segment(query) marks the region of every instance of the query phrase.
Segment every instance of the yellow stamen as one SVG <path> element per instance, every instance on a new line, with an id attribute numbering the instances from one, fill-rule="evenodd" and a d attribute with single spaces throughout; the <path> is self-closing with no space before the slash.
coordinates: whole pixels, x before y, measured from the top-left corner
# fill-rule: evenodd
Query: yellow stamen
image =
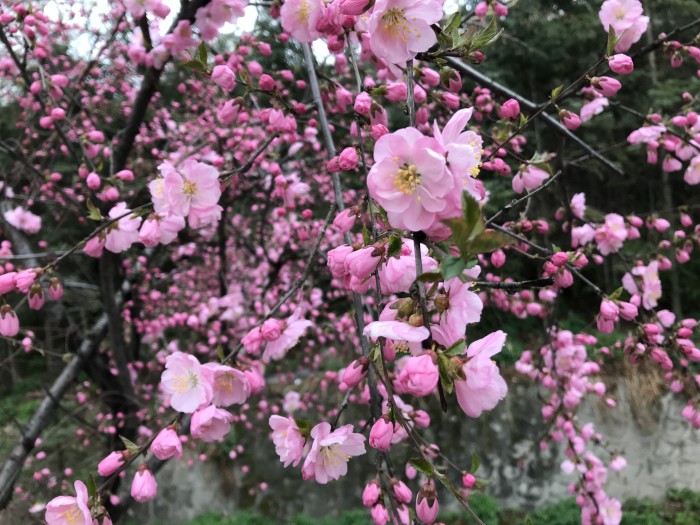
<path id="1" fill-rule="evenodd" d="M 395 175 L 394 184 L 400 191 L 407 195 L 412 195 L 421 183 L 421 175 L 419 174 L 415 165 L 411 164 L 398 169 Z"/>
<path id="2" fill-rule="evenodd" d="M 190 181 L 186 181 L 183 186 L 183 192 L 185 195 L 192 196 L 196 194 L 197 190 L 197 185 L 194 183 Z"/>
<path id="3" fill-rule="evenodd" d="M 405 43 L 408 41 L 408 35 L 413 29 L 408 25 L 404 10 L 399 8 L 390 8 L 382 16 L 383 28 L 390 38 L 394 39 L 398 39 Z"/>

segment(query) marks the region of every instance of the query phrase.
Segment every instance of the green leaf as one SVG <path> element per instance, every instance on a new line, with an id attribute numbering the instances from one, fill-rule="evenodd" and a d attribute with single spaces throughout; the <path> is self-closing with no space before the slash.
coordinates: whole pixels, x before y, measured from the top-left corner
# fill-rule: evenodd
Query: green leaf
<path id="1" fill-rule="evenodd" d="M 86 200 L 86 204 L 88 211 L 88 218 L 95 221 L 100 221 L 104 219 L 104 218 L 98 208 L 94 205 L 90 199 Z"/>
<path id="2" fill-rule="evenodd" d="M 445 280 L 461 275 L 464 270 L 465 266 L 465 262 L 461 257 L 453 256 L 448 256 L 440 263 L 440 268 Z"/>
<path id="3" fill-rule="evenodd" d="M 299 430 L 299 432 L 305 439 L 310 437 L 310 433 L 312 428 L 311 422 L 305 419 L 296 419 L 295 417 L 295 422 Z"/>
<path id="4" fill-rule="evenodd" d="M 86 486 L 88 493 L 89 497 L 93 499 L 94 499 L 97 493 L 97 488 L 95 480 L 92 474 L 91 474 L 88 479 Z"/>
<path id="5" fill-rule="evenodd" d="M 470 47 L 473 49 L 478 49 L 487 47 L 494 43 L 500 36 L 504 28 L 499 28 L 497 24 L 497 17 L 493 16 L 486 28 L 476 35 L 472 41 Z"/>
<path id="6" fill-rule="evenodd" d="M 621 296 L 623 291 L 623 287 L 620 287 L 610 294 L 608 297 L 609 300 L 614 301 L 618 300 Z"/>
<path id="7" fill-rule="evenodd" d="M 139 446 L 134 443 L 125 437 L 120 435 L 121 436 L 119 436 L 124 445 L 126 449 L 127 450 L 133 454 L 138 454 L 140 450 Z"/>
<path id="8" fill-rule="evenodd" d="M 472 460 L 470 470 L 469 472 L 473 474 L 477 471 L 480 465 L 479 455 L 475 452 L 473 452 L 472 456 Z"/>
<path id="9" fill-rule="evenodd" d="M 181 64 L 182 66 L 196 71 L 203 72 L 207 72 L 207 68 L 205 64 L 198 59 L 192 59 L 186 61 Z"/>
<path id="10" fill-rule="evenodd" d="M 514 242 L 513 238 L 501 232 L 490 231 L 482 233 L 470 243 L 469 250 L 471 255 L 475 255 L 484 253 L 488 253 Z"/>
<path id="11" fill-rule="evenodd" d="M 216 349 L 216 354 L 220 361 L 220 362 L 224 362 L 226 357 L 224 351 L 223 347 L 222 345 L 218 345 Z"/>
<path id="12" fill-rule="evenodd" d="M 606 56 L 609 56 L 613 54 L 615 50 L 615 46 L 617 45 L 618 39 L 612 24 L 609 27 Z"/>
<path id="13" fill-rule="evenodd" d="M 454 388 L 454 384 L 450 372 L 451 365 L 450 361 L 444 353 L 440 352 L 438 354 L 438 365 L 440 381 L 445 392 L 449 394 L 453 392 Z"/>
<path id="14" fill-rule="evenodd" d="M 558 86 L 552 90 L 550 98 L 551 98 L 552 102 L 556 102 L 556 100 L 563 89 L 563 85 Z"/>
<path id="15" fill-rule="evenodd" d="M 201 42 L 201 43 L 198 47 L 197 51 L 199 60 L 202 64 L 206 65 L 208 61 L 208 53 L 207 48 L 204 42 Z"/>
<path id="16" fill-rule="evenodd" d="M 365 245 L 370 245 L 371 243 L 371 237 L 369 232 L 365 224 L 363 224 L 362 232 L 363 240 Z"/>
<path id="17" fill-rule="evenodd" d="M 458 11 L 456 11 L 449 20 L 443 31 L 450 34 L 453 30 L 458 29 L 461 25 L 462 20 L 461 13 Z"/>
<path id="18" fill-rule="evenodd" d="M 478 202 L 470 195 L 466 192 L 463 192 L 462 196 L 463 214 L 468 230 L 467 240 L 472 240 L 482 232 L 484 231 L 485 223 Z"/>
<path id="19" fill-rule="evenodd" d="M 374 345 L 370 351 L 369 355 L 370 359 L 374 362 L 380 362 L 381 358 L 381 349 L 378 345 Z"/>
<path id="20" fill-rule="evenodd" d="M 392 235 L 389 239 L 388 244 L 388 257 L 399 257 L 403 246 L 403 242 L 401 238 L 397 236 Z"/>
<path id="21" fill-rule="evenodd" d="M 463 339 L 461 339 L 448 348 L 444 353 L 447 356 L 458 356 L 463 354 L 466 348 L 466 341 Z"/>
<path id="22" fill-rule="evenodd" d="M 422 457 L 417 457 L 409 459 L 409 464 L 413 466 L 416 470 L 428 476 L 432 476 L 435 472 L 433 467 L 431 463 L 426 459 Z"/>
<path id="23" fill-rule="evenodd" d="M 438 270 L 434 270 L 429 272 L 426 272 L 418 276 L 418 280 L 422 282 L 439 282 L 443 280 L 443 274 Z"/>

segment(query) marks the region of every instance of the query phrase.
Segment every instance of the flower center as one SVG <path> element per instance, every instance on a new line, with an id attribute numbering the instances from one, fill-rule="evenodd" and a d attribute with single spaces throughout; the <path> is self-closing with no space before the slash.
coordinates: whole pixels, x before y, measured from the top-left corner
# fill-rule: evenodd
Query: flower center
<path id="1" fill-rule="evenodd" d="M 322 447 L 321 454 L 324 459 L 324 463 L 328 464 L 333 466 L 341 464 L 343 462 L 347 463 L 351 457 L 349 455 L 345 454 L 341 448 L 338 444 L 335 444 L 327 447 Z"/>
<path id="2" fill-rule="evenodd" d="M 409 165 L 405 165 L 397 170 L 394 183 L 398 190 L 407 195 L 412 195 L 421 183 L 421 176 L 418 172 L 417 167 L 413 164 Z"/>
<path id="3" fill-rule="evenodd" d="M 411 29 L 407 23 L 407 21 L 404 10 L 399 8 L 390 8 L 382 16 L 383 28 L 391 39 L 398 39 L 406 43 L 408 39 L 407 33 L 411 31 Z"/>
<path id="4" fill-rule="evenodd" d="M 61 516 L 65 521 L 68 525 L 72 525 L 80 523 L 84 518 L 83 514 L 77 504 L 75 504 L 68 509 L 62 512 Z"/>
<path id="5" fill-rule="evenodd" d="M 310 13 L 310 8 L 309 3 L 305 0 L 300 1 L 299 9 L 297 14 L 297 18 L 300 23 L 305 23 L 308 21 Z"/>
<path id="6" fill-rule="evenodd" d="M 193 371 L 188 371 L 182 374 L 175 376 L 175 385 L 174 385 L 176 393 L 181 394 L 191 389 L 198 387 L 199 383 L 199 377 Z"/>
<path id="7" fill-rule="evenodd" d="M 197 191 L 197 186 L 195 183 L 190 181 L 186 181 L 183 186 L 183 193 L 188 196 L 193 196 Z"/>

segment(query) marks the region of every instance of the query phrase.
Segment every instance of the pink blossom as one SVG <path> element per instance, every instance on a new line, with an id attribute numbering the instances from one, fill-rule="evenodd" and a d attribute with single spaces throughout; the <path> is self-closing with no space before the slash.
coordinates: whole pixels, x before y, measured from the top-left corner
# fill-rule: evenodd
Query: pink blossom
<path id="1" fill-rule="evenodd" d="M 496 364 L 491 360 L 492 356 L 500 352 L 505 342 L 506 334 L 502 331 L 497 331 L 469 345 L 467 352 L 468 361 L 462 367 L 466 380 L 456 380 L 454 384 L 458 402 L 463 411 L 469 416 L 475 418 L 480 416 L 483 411 L 492 410 L 500 400 L 504 398 L 508 389 L 506 384 L 502 377 Z"/>
<path id="2" fill-rule="evenodd" d="M 76 497 L 66 496 L 59 496 L 49 501 L 46 507 L 45 519 L 48 525 L 92 525 L 93 521 L 88 504 L 89 495 L 86 487 L 83 482 L 78 480 L 74 482 L 74 488 L 76 493 Z"/>
<path id="3" fill-rule="evenodd" d="M 8 294 L 16 290 L 16 280 L 17 272 L 6 272 L 0 276 L 0 295 Z"/>
<path id="4" fill-rule="evenodd" d="M 301 434 L 297 425 L 294 419 L 290 417 L 286 418 L 276 415 L 272 415 L 269 420 L 269 424 L 272 429 L 272 438 L 276 452 L 286 468 L 290 465 L 296 466 L 301 460 L 305 443 L 305 439 Z"/>
<path id="5" fill-rule="evenodd" d="M 483 304 L 478 295 L 470 290 L 470 285 L 461 281 L 459 276 L 445 281 L 444 286 L 444 293 L 439 299 L 436 297 L 438 311 L 441 311 L 439 325 L 432 327 L 433 335 L 436 341 L 446 347 L 450 347 L 459 340 L 464 338 L 467 324 L 476 323 L 481 319 Z"/>
<path id="6" fill-rule="evenodd" d="M 306 331 L 313 323 L 305 319 L 301 319 L 302 314 L 301 310 L 296 310 L 293 315 L 286 320 L 285 325 L 278 339 L 268 342 L 262 356 L 262 361 L 266 363 L 272 360 L 279 360 L 283 358 L 288 350 L 295 346 Z"/>
<path id="7" fill-rule="evenodd" d="M 191 419 L 190 429 L 192 436 L 205 442 L 222 441 L 230 429 L 234 417 L 228 411 L 218 408 L 214 405 L 210 405 L 194 412 Z"/>
<path id="8" fill-rule="evenodd" d="M 125 463 L 128 458 L 129 453 L 122 451 L 114 451 L 102 460 L 99 463 L 97 469 L 99 475 L 104 477 L 109 476 L 118 471 Z"/>
<path id="9" fill-rule="evenodd" d="M 402 358 L 402 367 L 394 382 L 396 392 L 400 394 L 409 394 L 420 397 L 426 396 L 432 393 L 436 388 L 439 377 L 438 369 L 433 361 L 433 357 L 428 352 L 417 357 L 413 356 Z"/>
<path id="10" fill-rule="evenodd" d="M 19 331 L 19 320 L 16 314 L 9 305 L 3 305 L 0 309 L 0 335 L 7 337 L 14 337 Z"/>
<path id="11" fill-rule="evenodd" d="M 35 269 L 29 269 L 23 270 L 15 274 L 14 279 L 15 285 L 18 291 L 24 293 L 28 293 L 33 284 L 38 280 L 39 276 L 38 272 L 39 268 Z"/>
<path id="12" fill-rule="evenodd" d="M 585 193 L 576 193 L 572 198 L 570 203 L 570 207 L 572 214 L 576 217 L 580 219 L 584 218 L 586 206 L 585 205 Z"/>
<path id="13" fill-rule="evenodd" d="M 230 92 L 235 88 L 236 84 L 235 72 L 226 65 L 218 65 L 213 68 L 211 76 L 212 80 L 220 87 L 224 90 Z"/>
<path id="14" fill-rule="evenodd" d="M 633 296 L 632 300 L 633 304 L 637 305 L 641 303 L 644 308 L 651 310 L 657 306 L 657 302 L 662 294 L 662 289 L 661 282 L 658 275 L 659 265 L 659 261 L 653 261 L 647 266 L 637 266 L 623 276 L 622 281 L 623 287 Z"/>
<path id="15" fill-rule="evenodd" d="M 19 206 L 11 210 L 5 211 L 3 215 L 6 221 L 14 227 L 28 234 L 35 234 L 40 231 L 42 224 L 41 217 Z"/>
<path id="16" fill-rule="evenodd" d="M 305 479 L 315 478 L 318 483 L 325 484 L 332 480 L 336 480 L 347 473 L 347 463 L 351 457 L 365 454 L 365 448 L 364 444 L 365 438 L 362 434 L 354 433 L 352 425 L 345 425 L 332 432 L 330 423 L 322 422 L 315 426 L 311 431 L 313 442 L 302 468 L 302 474 Z"/>
<path id="17" fill-rule="evenodd" d="M 632 59 L 628 56 L 624 54 L 616 54 L 608 58 L 608 62 L 610 69 L 614 72 L 618 74 L 625 75 L 631 74 L 634 69 L 634 64 Z"/>
<path id="18" fill-rule="evenodd" d="M 599 96 L 585 103 L 582 107 L 580 111 L 580 117 L 582 122 L 586 122 L 590 120 L 595 116 L 600 114 L 605 110 L 603 109 L 609 105 L 609 100 L 605 97 Z"/>
<path id="19" fill-rule="evenodd" d="M 161 377 L 161 387 L 165 394 L 170 396 L 170 405 L 179 412 L 192 413 L 199 407 L 207 405 L 212 401 L 213 393 L 211 371 L 203 367 L 195 357 L 181 352 L 175 352 L 166 358 L 165 370 Z"/>
<path id="20" fill-rule="evenodd" d="M 561 110 L 559 114 L 560 119 L 567 129 L 573 131 L 579 128 L 581 124 L 582 120 L 577 114 L 567 110 Z"/>
<path id="21" fill-rule="evenodd" d="M 213 166 L 190 159 L 186 159 L 178 169 L 167 161 L 158 167 L 164 178 L 152 181 L 149 186 L 154 205 L 154 209 L 157 213 L 166 215 L 171 214 L 186 217 L 193 210 L 207 211 L 216 206 L 221 195 L 218 171 Z"/>
<path id="22" fill-rule="evenodd" d="M 643 15 L 643 8 L 640 0 L 606 0 L 601 7 L 599 15 L 600 20 L 606 32 L 612 27 L 618 39 L 615 49 L 618 52 L 626 52 L 646 32 L 649 21 L 648 17 Z"/>
<path id="23" fill-rule="evenodd" d="M 147 464 L 143 462 L 139 467 L 132 482 L 131 491 L 131 495 L 137 502 L 144 503 L 150 501 L 156 497 L 157 491 L 157 483 Z"/>
<path id="24" fill-rule="evenodd" d="M 386 451 L 390 449 L 394 431 L 394 424 L 389 420 L 388 416 L 382 416 L 375 422 L 370 431 L 369 440 L 369 445 L 372 447 L 381 451 Z"/>
<path id="25" fill-rule="evenodd" d="M 229 366 L 216 363 L 207 363 L 202 367 L 211 371 L 213 376 L 212 386 L 213 390 L 212 402 L 215 406 L 222 407 L 227 407 L 233 404 L 243 404 L 250 394 L 250 387 L 244 373 L 237 369 Z"/>
<path id="26" fill-rule="evenodd" d="M 174 429 L 170 427 L 162 429 L 151 444 L 150 451 L 159 459 L 164 461 L 174 456 L 178 460 L 182 458 L 182 442 Z"/>
<path id="27" fill-rule="evenodd" d="M 418 518 L 427 525 L 433 524 L 437 518 L 439 510 L 439 503 L 436 492 L 431 480 L 423 485 L 416 498 L 416 514 Z"/>
<path id="28" fill-rule="evenodd" d="M 388 512 L 382 503 L 378 503 L 371 508 L 370 514 L 373 521 L 374 525 L 384 525 L 388 524 L 391 520 Z"/>
<path id="29" fill-rule="evenodd" d="M 533 165 L 528 165 L 521 168 L 519 172 L 514 177 L 512 181 L 512 187 L 515 192 L 519 194 L 528 191 L 532 191 L 538 187 L 550 176 L 549 173 Z"/>
<path id="30" fill-rule="evenodd" d="M 369 22 L 369 30 L 371 37 L 371 48 L 375 55 L 391 64 L 403 63 L 415 57 L 417 53 L 426 51 L 438 41 L 430 25 L 441 21 L 443 14 L 441 2 L 433 0 L 378 0 L 375 4 Z"/>
<path id="31" fill-rule="evenodd" d="M 364 328 L 363 335 L 370 338 L 372 341 L 376 341 L 379 337 L 384 337 L 393 341 L 407 343 L 413 354 L 418 354 L 422 348 L 420 343 L 428 338 L 430 334 L 427 328 L 420 326 L 417 327 L 401 321 L 390 320 L 388 321 L 375 321 L 370 323 Z"/>
<path id="32" fill-rule="evenodd" d="M 416 279 L 416 259 L 414 253 L 414 242 L 410 239 L 402 239 L 402 247 L 399 256 L 387 258 L 386 264 L 380 266 L 378 273 L 382 292 L 387 294 L 394 293 L 407 292 Z M 428 255 L 429 250 L 425 244 L 421 244 L 421 259 L 423 272 L 428 272 L 437 269 L 438 265 L 437 261 Z"/>
<path id="33" fill-rule="evenodd" d="M 453 176 L 445 169 L 445 160 L 436 150 L 439 146 L 434 139 L 423 136 L 416 128 L 405 128 L 396 132 L 385 135 L 376 142 L 374 153 L 375 163 L 370 171 L 367 181 L 370 195 L 386 210 L 390 224 L 396 228 L 418 231 L 430 228 L 438 219 L 439 213 L 445 210 L 447 203 L 446 197 L 454 186 Z"/>
<path id="34" fill-rule="evenodd" d="M 684 176 L 684 180 L 687 184 L 691 185 L 695 185 L 700 184 L 700 155 L 696 155 L 698 156 L 693 157 L 688 167 L 685 172 Z"/>
<path id="35" fill-rule="evenodd" d="M 346 233 L 350 231 L 354 225 L 357 218 L 357 211 L 352 208 L 348 208 L 339 213 L 335 218 L 333 222 L 334 227 L 342 233 Z M 329 266 L 331 263 L 329 257 Z M 344 268 L 344 262 L 343 264 L 343 270 Z"/>
<path id="36" fill-rule="evenodd" d="M 628 234 L 623 217 L 614 213 L 606 215 L 604 224 L 595 230 L 595 240 L 599 251 L 603 256 L 618 252 L 627 238 Z"/>
<path id="37" fill-rule="evenodd" d="M 381 494 L 381 489 L 377 480 L 375 479 L 367 484 L 364 489 L 362 495 L 362 499 L 364 507 L 370 507 L 374 505 L 378 500 Z"/>
<path id="38" fill-rule="evenodd" d="M 311 42 L 321 36 L 320 32 L 317 30 L 317 26 L 323 17 L 326 9 L 322 0 L 286 0 L 280 10 L 282 27 L 300 42 Z"/>
<path id="39" fill-rule="evenodd" d="M 139 240 L 139 235 L 138 230 L 141 223 L 141 218 L 130 214 L 131 210 L 127 206 L 126 202 L 120 202 L 113 207 L 108 214 L 110 219 L 122 218 L 113 223 L 109 229 L 105 239 L 105 243 L 104 247 L 108 250 L 115 253 L 119 253 L 128 249 L 131 245 Z"/>
<path id="40" fill-rule="evenodd" d="M 353 170 L 357 165 L 359 159 L 357 151 L 354 147 L 350 147 L 343 149 L 338 158 L 338 163 L 341 170 Z"/>
<path id="41" fill-rule="evenodd" d="M 500 118 L 509 120 L 513 121 L 517 119 L 520 114 L 520 107 L 518 101 L 514 99 L 510 99 L 505 101 L 498 111 L 498 114 Z"/>

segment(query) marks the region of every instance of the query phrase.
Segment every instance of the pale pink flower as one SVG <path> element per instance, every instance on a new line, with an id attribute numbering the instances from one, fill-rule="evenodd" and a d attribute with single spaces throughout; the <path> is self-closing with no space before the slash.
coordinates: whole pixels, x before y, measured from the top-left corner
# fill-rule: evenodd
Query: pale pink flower
<path id="1" fill-rule="evenodd" d="M 311 431 L 311 436 L 314 440 L 302 468 L 302 474 L 305 479 L 315 478 L 318 483 L 325 484 L 332 480 L 336 480 L 347 473 L 347 463 L 351 457 L 365 454 L 365 438 L 362 434 L 354 433 L 352 425 L 345 425 L 332 432 L 330 423 L 322 422 L 315 426 Z"/>
<path id="2" fill-rule="evenodd" d="M 572 198 L 570 204 L 571 211 L 574 216 L 580 219 L 583 219 L 585 214 L 585 193 L 576 193 Z"/>
<path id="3" fill-rule="evenodd" d="M 178 460 L 182 458 L 182 442 L 174 429 L 170 427 L 166 427 L 165 429 L 161 430 L 152 443 L 151 442 L 150 450 L 157 458 L 164 461 L 174 456 Z"/>
<path id="4" fill-rule="evenodd" d="M 606 32 L 612 27 L 618 39 L 615 49 L 618 53 L 626 51 L 643 36 L 647 29 L 649 21 L 649 17 L 643 15 L 643 6 L 639 0 L 606 0 L 602 5 L 599 14 L 599 18 Z"/>
<path id="5" fill-rule="evenodd" d="M 157 483 L 147 464 L 142 462 L 137 471 L 132 482 L 131 491 L 131 495 L 137 502 L 144 503 L 150 501 L 156 497 L 157 493 Z"/>
<path id="6" fill-rule="evenodd" d="M 271 436 L 277 453 L 286 468 L 290 465 L 296 466 L 301 460 L 306 439 L 301 434 L 297 425 L 294 419 L 290 417 L 286 418 L 278 415 L 272 415 L 269 420 L 269 424 L 272 430 Z"/>
<path id="7" fill-rule="evenodd" d="M 15 208 L 4 212 L 4 217 L 6 221 L 14 227 L 28 234 L 35 234 L 39 232 L 42 224 L 41 217 L 19 206 Z"/>
<path id="8" fill-rule="evenodd" d="M 595 230 L 595 240 L 599 251 L 603 256 L 618 252 L 621 248 L 628 235 L 627 229 L 625 223 L 624 218 L 618 214 L 613 213 L 606 215 L 604 224 Z"/>
<path id="9" fill-rule="evenodd" d="M 436 34 L 430 26 L 440 21 L 443 15 L 441 2 L 434 0 L 378 0 L 375 4 L 369 22 L 370 44 L 375 55 L 391 64 L 401 64 L 415 57 L 417 53 L 426 51 L 437 42 Z"/>
<path id="10" fill-rule="evenodd" d="M 389 222 L 394 228 L 418 231 L 430 228 L 438 219 L 439 213 L 444 211 L 447 206 L 446 196 L 455 189 L 452 175 L 445 168 L 445 158 L 436 151 L 439 146 L 435 139 L 423 136 L 416 128 L 405 128 L 396 132 L 382 136 L 376 143 L 374 153 L 375 163 L 370 171 L 367 182 L 370 194 L 387 212 Z"/>
<path id="11" fill-rule="evenodd" d="M 619 525 L 622 518 L 622 510 L 620 501 L 616 499 L 607 499 L 601 504 L 599 502 L 600 510 L 600 516 L 602 519 L 602 525 Z"/>
<path id="12" fill-rule="evenodd" d="M 403 292 L 407 292 L 416 279 L 416 262 L 414 252 L 414 242 L 410 239 L 403 239 L 401 252 L 398 257 L 391 257 L 386 259 L 386 264 L 380 266 L 378 273 L 380 281 L 382 293 L 391 294 Z M 429 251 L 425 244 L 421 244 L 421 256 L 423 272 L 427 272 L 437 269 L 438 265 L 437 261 L 428 255 Z"/>
<path id="13" fill-rule="evenodd" d="M 468 283 L 463 283 L 458 276 L 446 281 L 444 285 L 444 293 L 441 299 L 442 303 L 441 308 L 445 308 L 440 315 L 440 320 L 438 326 L 432 325 L 433 336 L 438 343 L 446 347 L 450 347 L 459 340 L 464 338 L 467 324 L 479 322 L 483 308 L 483 303 L 477 294 L 471 291 Z"/>
<path id="14" fill-rule="evenodd" d="M 190 429 L 192 436 L 205 442 L 222 441 L 225 436 L 230 430 L 231 424 L 233 421 L 233 416 L 226 410 L 218 408 L 214 405 L 210 405 L 194 412 L 191 419 Z"/>
<path id="15" fill-rule="evenodd" d="M 158 167 L 163 176 L 162 187 L 156 180 L 149 184 L 154 204 L 154 210 L 165 215 L 172 214 L 180 216 L 188 216 L 192 210 L 209 210 L 216 206 L 221 195 L 218 171 L 213 166 L 190 159 L 186 159 L 178 169 L 167 161 Z"/>
<path id="16" fill-rule="evenodd" d="M 396 392 L 400 394 L 409 394 L 420 397 L 426 396 L 435 391 L 439 377 L 439 372 L 430 354 L 426 353 L 416 357 L 412 356 L 403 358 L 400 371 L 394 382 Z"/>
<path id="17" fill-rule="evenodd" d="M 152 12 L 161 4 L 161 0 L 123 0 L 124 6 L 129 13 L 136 19 L 143 17 L 146 12 Z"/>
<path id="18" fill-rule="evenodd" d="M 232 367 L 216 363 L 207 363 L 202 367 L 211 370 L 213 377 L 212 385 L 213 389 L 212 403 L 216 406 L 221 407 L 227 407 L 233 404 L 240 404 L 244 403 L 250 394 L 250 387 L 246 378 L 242 371 Z"/>
<path id="19" fill-rule="evenodd" d="M 476 133 L 470 130 L 463 131 L 472 115 L 474 109 L 468 108 L 456 111 L 441 131 L 436 121 L 433 125 L 433 135 L 438 144 L 437 151 L 445 157 L 446 167 L 454 179 L 454 190 L 447 194 L 448 204 L 444 211 L 440 213 L 440 219 L 450 218 L 460 216 L 462 208 L 462 191 L 467 191 L 476 201 L 481 201 L 486 197 L 483 188 L 476 179 L 481 161 L 482 147 L 482 138 Z"/>
<path id="20" fill-rule="evenodd" d="M 454 384 L 458 402 L 463 411 L 469 416 L 475 418 L 480 416 L 483 411 L 492 410 L 507 393 L 508 388 L 498 369 L 497 365 L 491 360 L 492 356 L 500 352 L 505 342 L 506 334 L 502 331 L 497 331 L 469 345 L 467 352 L 468 361 L 462 367 L 467 380 L 456 380 Z"/>
<path id="21" fill-rule="evenodd" d="M 122 218 L 113 223 L 107 231 L 104 247 L 108 250 L 115 253 L 119 253 L 128 249 L 133 243 L 138 242 L 139 238 L 138 230 L 141 223 L 141 218 L 130 214 L 131 210 L 127 206 L 126 202 L 120 202 L 113 207 L 108 214 L 110 219 Z"/>
<path id="22" fill-rule="evenodd" d="M 687 184 L 691 185 L 695 185 L 700 184 L 700 155 L 693 158 L 685 172 L 684 176 L 684 180 Z"/>
<path id="23" fill-rule="evenodd" d="M 406 343 L 412 354 L 416 355 L 422 351 L 422 347 L 420 343 L 428 338 L 430 334 L 427 328 L 423 326 L 416 327 L 404 322 L 393 320 L 382 320 L 369 323 L 363 330 L 363 335 L 375 342 L 380 336 L 391 340 L 395 343 Z M 384 310 L 392 312 L 388 305 Z M 396 311 L 393 309 L 394 317 Z"/>
<path id="24" fill-rule="evenodd" d="M 537 188 L 550 176 L 549 173 L 533 165 L 528 165 L 524 167 L 521 167 L 520 171 L 516 174 L 512 180 L 512 187 L 515 192 L 519 194 L 527 191 L 531 191 Z"/>
<path id="25" fill-rule="evenodd" d="M 282 27 L 294 37 L 297 41 L 307 43 L 315 40 L 322 35 L 317 29 L 318 23 L 322 20 L 326 8 L 322 0 L 285 0 L 280 11 Z"/>
<path id="26" fill-rule="evenodd" d="M 53 499 L 47 504 L 46 508 L 45 519 L 48 525 L 92 525 L 93 522 L 88 504 L 89 495 L 86 487 L 83 482 L 78 480 L 74 484 L 74 488 L 76 493 L 76 497 L 66 496 L 60 496 Z"/>
<path id="27" fill-rule="evenodd" d="M 166 358 L 165 370 L 161 377 L 161 387 L 165 394 L 170 396 L 170 405 L 178 412 L 193 413 L 198 407 L 208 405 L 212 401 L 213 393 L 211 371 L 203 367 L 194 356 L 180 352 L 175 352 Z"/>
<path id="28" fill-rule="evenodd" d="M 244 14 L 245 2 L 241 0 L 214 0 L 204 7 L 197 8 L 195 19 L 195 24 L 204 40 L 210 40 L 216 37 L 220 28 L 224 26 L 227 22 L 233 22 Z"/>
<path id="29" fill-rule="evenodd" d="M 284 322 L 284 327 L 281 331 L 280 336 L 276 339 L 268 342 L 262 356 L 262 361 L 267 363 L 271 360 L 279 360 L 283 358 L 290 349 L 296 345 L 307 329 L 313 325 L 311 321 L 301 318 L 302 312 L 298 309 Z"/>
<path id="30" fill-rule="evenodd" d="M 658 303 L 658 299 L 662 296 L 662 286 L 658 275 L 659 265 L 658 261 L 653 261 L 647 266 L 637 266 L 623 276 L 622 281 L 623 286 L 632 296 L 632 304 L 637 305 L 641 303 L 644 308 L 650 310 L 656 307 Z M 641 283 L 641 288 L 637 285 Z"/>
<path id="31" fill-rule="evenodd" d="M 600 114 L 605 110 L 603 109 L 609 105 L 609 100 L 605 97 L 601 96 L 595 98 L 592 100 L 585 103 L 582 107 L 580 111 L 580 117 L 582 122 L 586 122 L 590 120 L 595 116 Z"/>

